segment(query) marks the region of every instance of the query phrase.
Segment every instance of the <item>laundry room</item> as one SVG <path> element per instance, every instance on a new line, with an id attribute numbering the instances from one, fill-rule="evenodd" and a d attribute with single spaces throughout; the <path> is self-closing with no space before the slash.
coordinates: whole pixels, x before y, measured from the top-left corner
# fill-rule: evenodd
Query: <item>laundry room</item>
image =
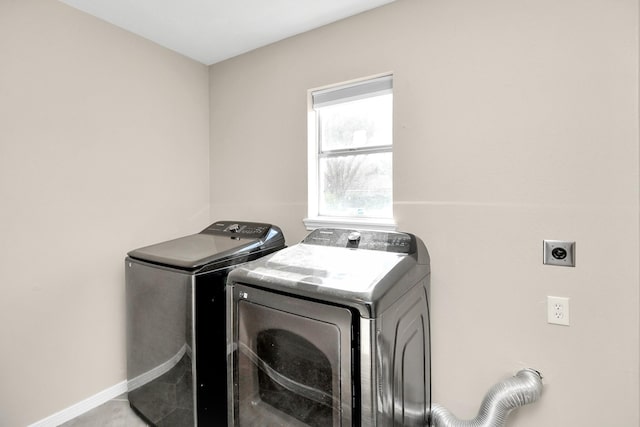
<path id="1" fill-rule="evenodd" d="M 125 258 L 131 250 L 201 232 L 221 220 L 271 224 L 279 228 L 291 248 L 320 226 L 379 229 L 408 233 L 423 242 L 430 260 L 430 398 L 462 419 L 473 419 L 489 387 L 529 367 L 541 372 L 543 387 L 539 400 L 510 413 L 508 426 L 638 426 L 640 422 L 640 127 L 639 113 L 640 3 L 636 0 L 381 0 L 378 7 L 224 58 L 199 60 L 57 0 L 0 0 L 0 227 L 2 231 L 0 321 L 0 427 L 55 426 L 127 392 L 127 306 Z M 320 216 L 312 194 L 324 191 L 313 178 L 312 140 L 314 93 L 382 78 L 392 96 L 392 146 L 382 150 L 389 155 L 389 206 L 384 220 L 368 222 L 359 208 L 344 223 Z M 573 243 L 572 266 L 545 264 L 544 241 Z M 549 322 L 549 297 L 560 297 L 570 311 L 563 326 Z M 226 366 L 219 366 L 220 377 L 227 378 Z M 264 18 L 253 16 L 256 30 Z"/>

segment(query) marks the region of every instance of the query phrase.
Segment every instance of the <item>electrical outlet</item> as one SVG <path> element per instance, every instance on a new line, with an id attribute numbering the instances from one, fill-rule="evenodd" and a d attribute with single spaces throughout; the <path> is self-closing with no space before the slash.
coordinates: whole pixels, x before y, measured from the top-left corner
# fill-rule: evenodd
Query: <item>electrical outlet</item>
<path id="1" fill-rule="evenodd" d="M 575 242 L 554 240 L 543 240 L 543 263 L 547 265 L 563 266 L 570 267 L 575 267 Z"/>
<path id="2" fill-rule="evenodd" d="M 570 317 L 569 316 L 569 298 L 565 297 L 547 296 L 547 319 L 548 323 L 569 326 Z"/>

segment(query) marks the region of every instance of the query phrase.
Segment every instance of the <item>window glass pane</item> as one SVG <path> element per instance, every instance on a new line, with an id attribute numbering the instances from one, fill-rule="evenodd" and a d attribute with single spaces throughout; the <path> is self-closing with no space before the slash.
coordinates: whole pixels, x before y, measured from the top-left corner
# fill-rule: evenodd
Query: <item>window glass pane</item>
<path id="1" fill-rule="evenodd" d="M 319 164 L 319 214 L 325 216 L 347 216 L 377 218 L 387 218 L 392 217 L 392 153 L 387 151 L 382 153 L 339 156 L 321 158 Z"/>
<path id="2" fill-rule="evenodd" d="M 336 104 L 318 109 L 319 131 L 319 148 L 321 152 L 339 149 L 353 149 L 366 147 L 392 145 L 392 93 L 348 102 Z"/>

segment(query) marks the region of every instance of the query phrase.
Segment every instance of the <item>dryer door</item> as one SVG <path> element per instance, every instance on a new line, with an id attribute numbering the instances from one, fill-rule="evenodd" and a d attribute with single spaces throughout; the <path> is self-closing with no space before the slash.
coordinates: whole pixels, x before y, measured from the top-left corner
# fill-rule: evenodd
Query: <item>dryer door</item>
<path id="1" fill-rule="evenodd" d="M 236 354 L 234 358 L 234 391 L 235 424 L 243 427 L 260 425 L 279 426 L 304 426 L 319 427 L 352 425 L 351 312 L 347 309 L 268 292 L 240 285 L 235 285 L 233 303 L 236 309 L 235 332 Z"/>

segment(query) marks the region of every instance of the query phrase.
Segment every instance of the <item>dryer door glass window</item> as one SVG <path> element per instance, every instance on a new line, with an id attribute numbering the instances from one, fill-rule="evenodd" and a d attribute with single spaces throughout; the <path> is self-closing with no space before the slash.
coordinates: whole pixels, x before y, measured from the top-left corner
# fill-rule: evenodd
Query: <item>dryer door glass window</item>
<path id="1" fill-rule="evenodd" d="M 267 425 L 274 426 L 300 426 L 319 427 L 351 425 L 351 385 L 350 312 L 344 309 L 302 301 L 304 305 L 319 305 L 323 306 L 323 319 L 312 318 L 251 302 L 242 300 L 238 303 L 238 369 L 237 373 L 238 395 L 238 419 L 241 426 Z"/>
<path id="2" fill-rule="evenodd" d="M 295 418 L 313 427 L 321 427 L 332 425 L 332 410 L 334 406 L 334 385 L 336 377 L 330 361 L 322 351 L 305 338 L 283 329 L 267 329 L 259 332 L 257 336 L 258 384 L 259 395 L 261 400 L 282 412 L 289 414 Z M 335 341 L 337 329 L 328 330 L 327 339 Z"/>

